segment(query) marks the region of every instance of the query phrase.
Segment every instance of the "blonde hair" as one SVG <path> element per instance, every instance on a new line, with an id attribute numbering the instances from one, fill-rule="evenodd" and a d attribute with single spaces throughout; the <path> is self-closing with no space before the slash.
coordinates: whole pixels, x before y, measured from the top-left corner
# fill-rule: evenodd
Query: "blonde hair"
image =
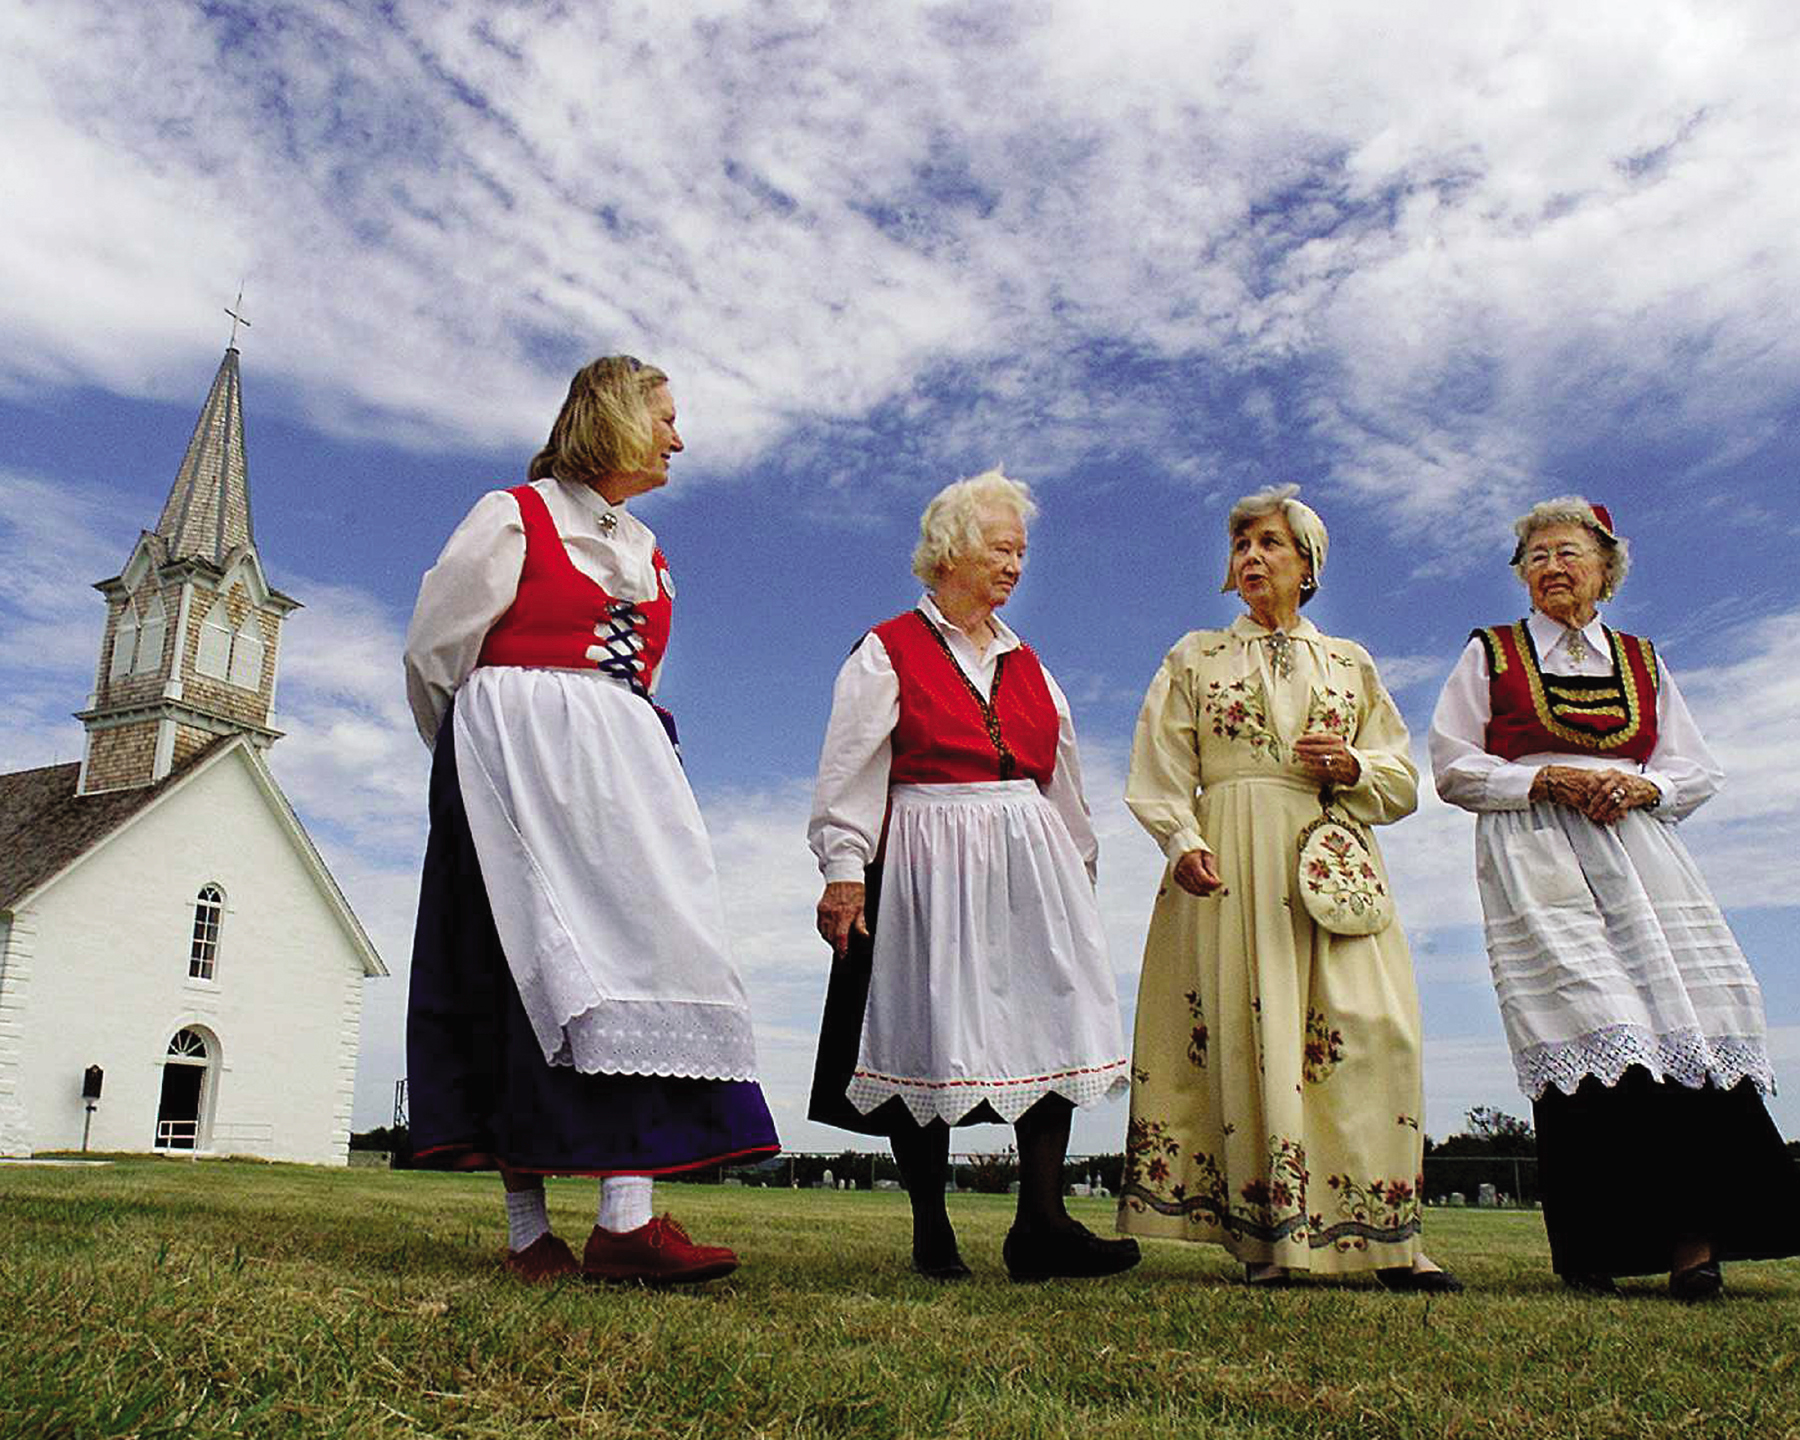
<path id="1" fill-rule="evenodd" d="M 984 542 L 980 520 L 982 508 L 997 507 L 1011 509 L 1025 526 L 1039 513 L 1028 485 L 1008 478 L 998 467 L 946 486 L 929 502 L 920 520 L 920 538 L 912 556 L 912 571 L 928 588 L 936 585 L 957 560 L 978 550 Z"/>
<path id="2" fill-rule="evenodd" d="M 527 470 L 531 481 L 553 476 L 570 482 L 589 483 L 614 474 L 644 470 L 653 460 L 653 426 L 648 397 L 653 390 L 669 381 L 666 373 L 633 357 L 620 355 L 599 357 L 576 373 L 544 447 L 534 456 Z"/>
<path id="3" fill-rule="evenodd" d="M 1511 564 L 1516 575 L 1525 583 L 1525 556 L 1531 537 L 1539 530 L 1556 524 L 1573 524 L 1587 529 L 1594 537 L 1606 562 L 1606 577 L 1601 599 L 1610 599 L 1628 573 L 1630 562 L 1628 541 L 1614 534 L 1601 520 L 1590 502 L 1580 496 L 1562 496 L 1537 503 L 1513 524 L 1517 542 Z"/>

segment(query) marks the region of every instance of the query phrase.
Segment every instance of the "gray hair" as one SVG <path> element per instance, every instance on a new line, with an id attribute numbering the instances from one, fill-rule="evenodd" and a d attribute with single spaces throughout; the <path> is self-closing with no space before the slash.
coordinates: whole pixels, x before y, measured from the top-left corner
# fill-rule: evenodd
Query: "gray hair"
<path id="1" fill-rule="evenodd" d="M 1328 533 L 1322 520 L 1312 508 L 1296 498 L 1300 488 L 1296 483 L 1268 486 L 1239 499 L 1230 510 L 1227 520 L 1228 536 L 1234 538 L 1253 521 L 1278 513 L 1286 520 L 1300 554 L 1308 561 L 1312 572 L 1309 583 L 1303 583 L 1298 603 L 1305 605 L 1316 592 L 1325 564 L 1329 543 Z M 1221 593 L 1235 589 L 1231 558 L 1228 552 L 1226 573 Z"/>
<path id="2" fill-rule="evenodd" d="M 928 588 L 936 585 L 957 560 L 979 549 L 984 542 L 980 521 L 981 509 L 998 507 L 1012 510 L 1025 526 L 1039 513 L 1028 485 L 1009 478 L 997 467 L 946 486 L 929 502 L 920 520 L 920 538 L 912 556 L 912 571 Z"/>
<path id="3" fill-rule="evenodd" d="M 1517 542 L 1511 564 L 1521 581 L 1525 582 L 1525 554 L 1533 535 L 1541 529 L 1558 524 L 1573 524 L 1587 529 L 1594 537 L 1606 561 L 1607 569 L 1602 599 L 1611 598 L 1622 583 L 1629 569 L 1629 544 L 1625 539 L 1613 533 L 1608 524 L 1602 521 L 1589 501 L 1579 496 L 1562 496 L 1537 503 L 1513 524 Z"/>

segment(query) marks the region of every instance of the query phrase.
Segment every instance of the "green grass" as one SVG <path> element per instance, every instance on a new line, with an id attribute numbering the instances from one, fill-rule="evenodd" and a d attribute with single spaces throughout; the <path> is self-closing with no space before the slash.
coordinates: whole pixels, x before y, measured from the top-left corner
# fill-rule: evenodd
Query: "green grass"
<path id="1" fill-rule="evenodd" d="M 42 1437 L 285 1435 L 406 1436 L 1061 1436 L 1800 1437 L 1800 1262 L 1731 1266 L 1726 1303 L 1691 1309 L 1666 1300 L 1652 1280 L 1629 1284 L 1625 1300 L 1586 1300 L 1563 1293 L 1550 1276 L 1538 1217 L 1530 1213 L 1432 1212 L 1429 1248 L 1469 1283 L 1468 1294 L 1431 1300 L 1388 1295 L 1356 1281 L 1250 1293 L 1217 1248 L 1152 1243 L 1140 1269 L 1115 1281 L 1019 1286 L 1005 1280 L 997 1255 L 1011 1212 L 1001 1197 L 953 1196 L 953 1213 L 976 1279 L 946 1288 L 913 1277 L 906 1267 L 907 1211 L 901 1195 L 659 1185 L 658 1196 L 701 1239 L 735 1244 L 746 1264 L 731 1280 L 683 1291 L 518 1286 L 496 1269 L 504 1222 L 494 1178 L 245 1164 L 129 1160 L 93 1170 L 0 1166 L 0 1435 Z M 593 1220 L 591 1181 L 552 1182 L 552 1220 L 577 1247 Z M 1111 1222 L 1106 1202 L 1074 1201 L 1096 1229 Z"/>

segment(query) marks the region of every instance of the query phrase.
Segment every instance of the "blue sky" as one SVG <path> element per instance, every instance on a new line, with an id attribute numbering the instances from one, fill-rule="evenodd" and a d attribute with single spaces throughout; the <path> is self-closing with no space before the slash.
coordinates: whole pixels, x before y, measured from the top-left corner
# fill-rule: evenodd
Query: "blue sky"
<path id="1" fill-rule="evenodd" d="M 1799 17 L 1787 3 L 1498 3 L 1468 14 L 1420 3 L 854 6 L 823 4 L 135 4 L 63 0 L 0 9 L 0 210 L 0 769 L 76 758 L 104 609 L 89 584 L 116 572 L 165 497 L 245 284 L 243 362 L 256 536 L 272 581 L 307 605 L 287 624 L 272 764 L 395 973 L 369 986 L 357 1124 L 384 1121 L 399 1054 L 427 760 L 403 709 L 397 653 L 419 574 L 481 491 L 518 482 L 577 364 L 625 349 L 670 371 L 687 445 L 668 488 L 637 507 L 659 533 L 681 590 L 665 689 L 713 836 L 778 1121 L 790 1147 L 835 1149 L 847 1138 L 801 1118 L 827 959 L 809 923 L 818 885 L 802 830 L 832 673 L 865 627 L 912 602 L 907 561 L 919 509 L 941 484 L 1001 461 L 1042 497 L 1028 577 L 1007 613 L 1072 695 L 1102 847 L 1101 899 L 1123 994 L 1129 1001 L 1160 859 L 1118 800 L 1133 715 L 1161 655 L 1186 630 L 1232 617 L 1217 588 L 1230 500 L 1266 482 L 1298 480 L 1334 535 L 1315 620 L 1372 648 L 1419 744 L 1439 685 L 1471 627 L 1524 613 L 1507 560 L 1511 517 L 1542 496 L 1578 490 L 1610 503 L 1636 564 L 1608 619 L 1658 641 L 1731 777 L 1685 832 L 1764 980 L 1787 1134 L 1800 1133 L 1799 880 L 1800 605 L 1792 590 L 1800 400 Z M 1428 1130 L 1446 1135 L 1475 1103 L 1521 1112 L 1485 971 L 1467 818 L 1431 798 L 1384 838 L 1426 1006 Z M 1123 1108 L 1084 1112 L 1076 1148 L 1118 1149 Z"/>

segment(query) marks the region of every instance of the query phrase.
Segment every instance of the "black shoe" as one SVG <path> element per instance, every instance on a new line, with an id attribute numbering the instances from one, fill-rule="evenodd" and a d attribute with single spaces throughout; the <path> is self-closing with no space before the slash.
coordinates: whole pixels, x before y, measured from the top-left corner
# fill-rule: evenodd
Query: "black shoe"
<path id="1" fill-rule="evenodd" d="M 1441 1269 L 1421 1271 L 1406 1267 L 1385 1267 L 1375 1272 L 1378 1285 L 1391 1292 L 1402 1293 L 1442 1294 L 1463 1292 L 1464 1286 L 1451 1272 Z"/>
<path id="2" fill-rule="evenodd" d="M 1684 1301 L 1702 1301 L 1717 1298 L 1723 1292 L 1723 1279 L 1720 1265 L 1715 1261 L 1707 1261 L 1673 1272 L 1670 1277 L 1669 1292 L 1674 1298 Z"/>
<path id="3" fill-rule="evenodd" d="M 1580 1294 L 1599 1297 L 1616 1298 L 1622 1294 L 1612 1276 L 1603 1274 L 1574 1272 L 1560 1276 L 1565 1287 Z"/>
<path id="4" fill-rule="evenodd" d="M 1137 1241 L 1131 1238 L 1103 1239 L 1075 1221 L 1069 1227 L 1040 1230 L 1023 1230 L 1016 1226 L 1008 1234 L 1003 1246 L 1003 1260 L 1013 1281 L 1035 1281 L 1053 1278 L 1084 1278 L 1108 1276 L 1133 1268 L 1142 1257 Z"/>
<path id="5" fill-rule="evenodd" d="M 919 1275 L 925 1278 L 940 1281 L 953 1281 L 967 1278 L 972 1274 L 953 1242 L 947 1252 L 942 1251 L 927 1255 L 915 1249 L 912 1256 L 912 1268 Z"/>

